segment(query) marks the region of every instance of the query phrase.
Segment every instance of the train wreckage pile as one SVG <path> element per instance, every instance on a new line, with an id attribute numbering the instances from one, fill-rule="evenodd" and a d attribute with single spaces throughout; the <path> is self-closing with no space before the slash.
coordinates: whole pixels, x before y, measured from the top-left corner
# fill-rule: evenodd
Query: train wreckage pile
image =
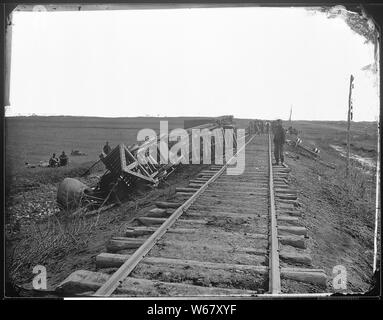
<path id="1" fill-rule="evenodd" d="M 132 189 L 143 184 L 155 187 L 159 186 L 177 167 L 181 163 L 185 160 L 182 154 L 173 155 L 173 161 L 163 161 L 161 153 L 159 149 L 161 141 L 166 141 L 169 154 L 171 154 L 170 148 L 181 141 L 169 141 L 169 135 L 160 135 L 160 137 L 153 139 L 146 139 L 143 143 L 133 145 L 128 147 L 122 143 L 117 146 L 105 157 L 101 157 L 97 163 L 101 161 L 104 165 L 106 170 L 95 186 L 90 187 L 76 179 L 72 178 L 65 178 L 59 186 L 57 194 L 57 203 L 61 209 L 69 211 L 75 210 L 79 208 L 89 210 L 99 210 L 107 204 L 114 204 L 127 197 Z M 205 123 L 185 129 L 190 138 L 193 133 L 192 129 L 208 130 L 209 134 L 218 129 L 224 133 L 224 129 L 234 129 L 233 116 L 224 116 L 214 119 L 210 119 Z M 222 134 L 223 140 L 217 139 L 213 136 L 211 142 L 211 153 L 214 160 L 215 151 L 216 144 L 225 144 L 225 135 Z M 233 142 L 234 148 L 236 148 L 236 136 L 234 133 Z M 202 158 L 203 141 L 201 140 L 200 153 Z M 188 139 L 189 147 L 194 148 L 191 143 L 191 139 Z M 156 160 L 151 151 L 155 150 Z M 191 151 L 189 154 L 191 159 L 192 154 Z M 88 169 L 85 174 L 91 172 Z"/>

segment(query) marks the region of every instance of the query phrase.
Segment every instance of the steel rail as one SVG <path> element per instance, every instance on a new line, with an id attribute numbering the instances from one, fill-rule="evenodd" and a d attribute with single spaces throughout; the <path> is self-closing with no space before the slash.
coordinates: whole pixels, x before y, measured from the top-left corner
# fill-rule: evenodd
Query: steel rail
<path id="1" fill-rule="evenodd" d="M 269 209 L 271 225 L 270 226 L 270 238 L 269 261 L 269 290 L 271 294 L 279 294 L 281 291 L 280 268 L 279 263 L 279 250 L 278 245 L 277 222 L 275 204 L 274 192 L 273 177 L 271 143 L 271 137 L 269 132 L 268 135 L 268 155 L 269 177 Z"/>
<path id="2" fill-rule="evenodd" d="M 95 292 L 94 296 L 110 296 L 116 289 L 148 253 L 161 238 L 171 227 L 177 220 L 205 190 L 206 188 L 220 176 L 235 157 L 245 148 L 248 143 L 250 143 L 255 136 L 253 135 L 231 158 L 226 164 L 199 189 L 183 204 L 148 238 L 112 276 Z"/>

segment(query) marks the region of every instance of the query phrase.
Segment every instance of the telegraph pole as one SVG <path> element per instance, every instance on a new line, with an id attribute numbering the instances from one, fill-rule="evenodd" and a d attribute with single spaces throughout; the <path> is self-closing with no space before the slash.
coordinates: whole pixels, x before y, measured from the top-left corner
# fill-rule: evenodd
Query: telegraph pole
<path id="1" fill-rule="evenodd" d="M 348 114 L 347 133 L 347 164 L 346 173 L 347 177 L 349 177 L 350 165 L 350 131 L 351 121 L 353 117 L 352 104 L 352 94 L 353 84 L 354 78 L 352 74 L 350 77 L 349 97 L 348 104 Z"/>

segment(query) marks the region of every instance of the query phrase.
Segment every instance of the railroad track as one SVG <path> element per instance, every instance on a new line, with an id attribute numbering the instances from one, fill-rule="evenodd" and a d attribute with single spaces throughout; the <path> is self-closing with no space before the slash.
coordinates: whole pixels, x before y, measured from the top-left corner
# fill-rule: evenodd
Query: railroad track
<path id="1" fill-rule="evenodd" d="M 82 270 L 75 271 L 56 288 L 64 295 L 124 296 L 251 296 L 268 293 L 275 294 L 294 292 L 325 292 L 327 276 L 323 270 L 314 269 L 306 244 L 307 231 L 301 221 L 301 213 L 298 209 L 297 192 L 289 187 L 289 168 L 272 165 L 272 145 L 270 136 L 253 136 L 248 139 L 244 148 L 238 151 L 238 156 L 245 151 L 245 171 L 238 175 L 227 175 L 226 165 L 212 165 L 190 181 L 187 188 L 177 188 L 173 201 L 155 203 L 157 207 L 148 211 L 146 215 L 135 219 L 135 225 L 129 226 L 124 234 L 113 238 L 106 244 L 107 252 L 99 254 L 96 258 L 97 272 Z"/>

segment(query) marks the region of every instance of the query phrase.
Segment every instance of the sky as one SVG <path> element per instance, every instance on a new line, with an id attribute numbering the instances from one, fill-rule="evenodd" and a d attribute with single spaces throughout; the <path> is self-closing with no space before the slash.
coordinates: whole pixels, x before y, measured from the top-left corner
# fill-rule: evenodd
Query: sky
<path id="1" fill-rule="evenodd" d="M 353 95 L 354 121 L 375 121 L 379 113 L 378 89 L 371 74 L 360 69 L 374 62 L 373 45 L 365 43 L 365 39 L 353 32 L 341 18 L 329 19 L 319 13 L 313 14 L 302 8 L 195 8 L 188 9 L 58 12 L 14 12 L 13 20 L 10 103 L 5 115 L 65 115 L 114 117 L 149 116 L 216 116 L 231 114 L 239 118 L 288 119 L 291 106 L 293 120 L 347 120 L 347 115 L 350 73 L 355 77 Z"/>

